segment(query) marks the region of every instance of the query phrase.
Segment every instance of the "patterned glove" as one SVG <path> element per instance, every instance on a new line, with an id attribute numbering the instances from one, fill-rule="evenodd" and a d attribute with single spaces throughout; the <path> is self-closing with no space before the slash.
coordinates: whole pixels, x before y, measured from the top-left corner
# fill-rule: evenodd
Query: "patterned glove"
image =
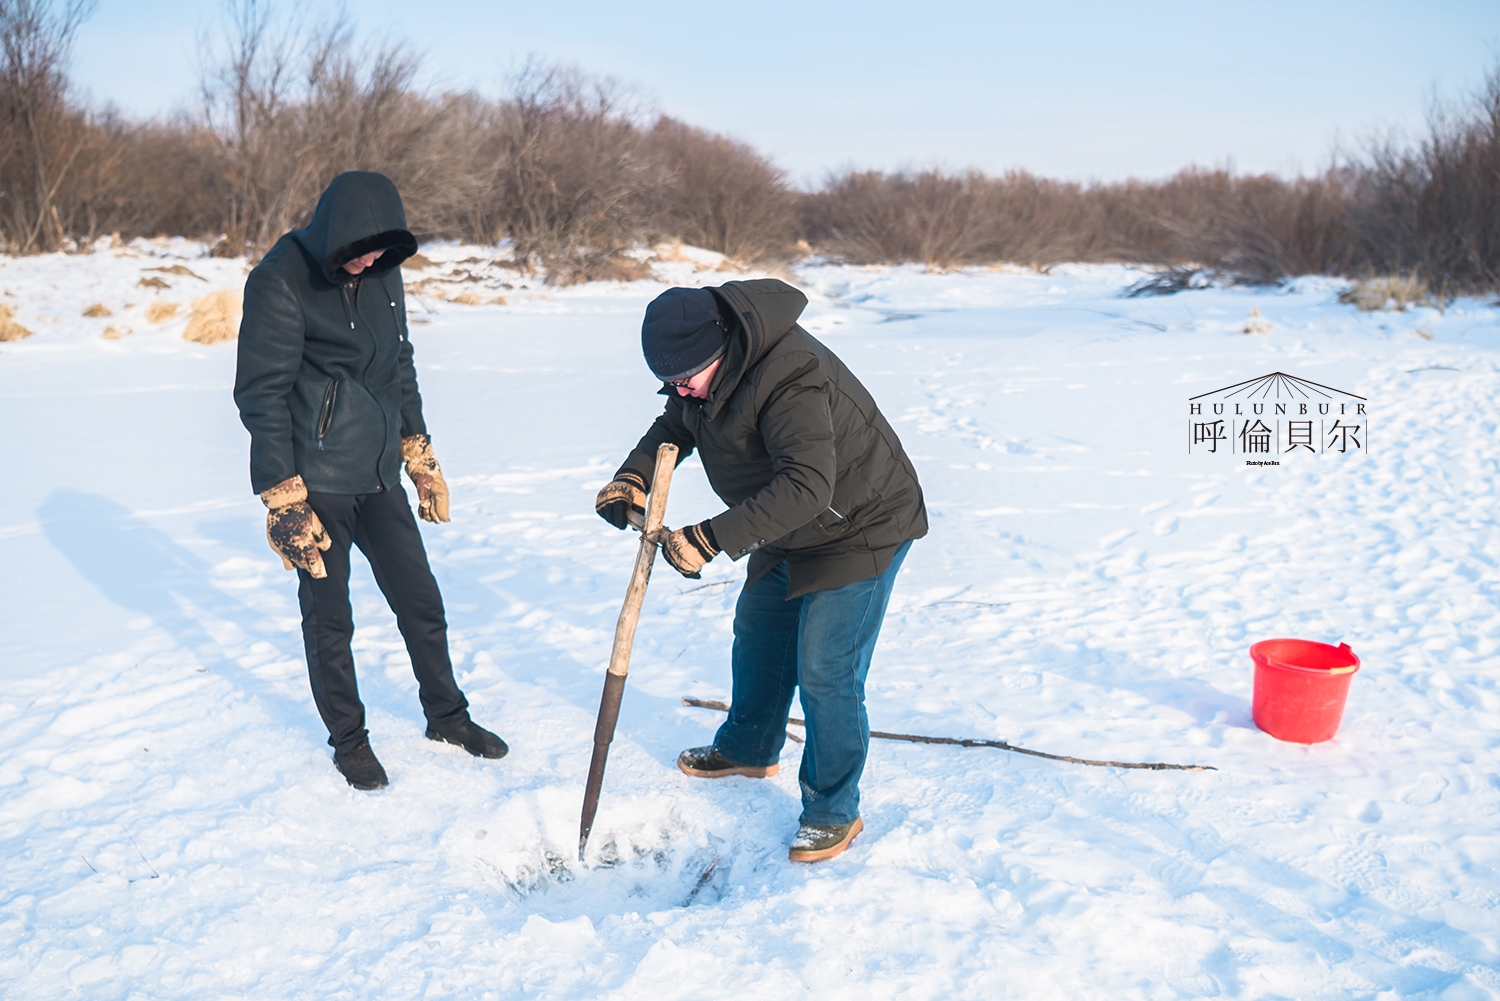
<path id="1" fill-rule="evenodd" d="M 267 536 L 270 546 L 282 559 L 285 569 L 301 568 L 315 578 L 327 577 L 321 554 L 332 546 L 331 540 L 316 514 L 307 503 L 307 489 L 299 474 L 262 492 L 259 496 L 268 508 Z"/>
<path id="2" fill-rule="evenodd" d="M 721 551 L 713 535 L 709 521 L 704 522 L 671 532 L 662 543 L 663 554 L 668 563 L 686 578 L 699 579 L 701 568 Z"/>
<path id="3" fill-rule="evenodd" d="M 617 474 L 615 479 L 601 488 L 596 497 L 596 513 L 616 528 L 622 530 L 629 524 L 639 529 L 644 527 L 644 519 L 646 499 L 646 483 L 637 473 L 625 471 Z"/>
<path id="4" fill-rule="evenodd" d="M 424 434 L 403 437 L 401 445 L 401 451 L 407 473 L 416 487 L 419 499 L 418 516 L 430 522 L 449 522 L 449 490 L 433 452 L 429 435 Z"/>

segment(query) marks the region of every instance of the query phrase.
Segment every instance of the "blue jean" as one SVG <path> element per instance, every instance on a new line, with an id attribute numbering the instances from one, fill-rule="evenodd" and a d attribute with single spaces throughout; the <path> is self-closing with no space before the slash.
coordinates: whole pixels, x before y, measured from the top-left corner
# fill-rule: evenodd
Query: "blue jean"
<path id="1" fill-rule="evenodd" d="M 732 655 L 732 702 L 728 720 L 718 729 L 714 742 L 721 754 L 742 765 L 767 766 L 777 762 L 784 744 L 793 688 L 799 688 L 806 725 L 806 740 L 799 777 L 803 803 L 802 824 L 843 825 L 859 817 L 859 781 L 868 752 L 869 728 L 864 703 L 865 682 L 894 581 L 911 543 L 901 545 L 885 572 L 851 584 L 786 600 L 787 568 L 783 561 L 742 592 L 736 606 Z"/>

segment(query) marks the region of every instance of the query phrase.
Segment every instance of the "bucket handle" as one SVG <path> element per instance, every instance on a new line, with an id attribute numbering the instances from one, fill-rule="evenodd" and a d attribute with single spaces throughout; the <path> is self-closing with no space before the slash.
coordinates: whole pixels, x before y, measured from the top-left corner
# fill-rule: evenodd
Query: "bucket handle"
<path id="1" fill-rule="evenodd" d="M 1355 672 L 1358 668 L 1358 664 L 1349 666 L 1329 669 L 1328 673 L 1332 675 L 1339 675 Z M 1340 642 L 1338 650 L 1350 653 L 1352 657 L 1352 651 L 1348 644 Z"/>

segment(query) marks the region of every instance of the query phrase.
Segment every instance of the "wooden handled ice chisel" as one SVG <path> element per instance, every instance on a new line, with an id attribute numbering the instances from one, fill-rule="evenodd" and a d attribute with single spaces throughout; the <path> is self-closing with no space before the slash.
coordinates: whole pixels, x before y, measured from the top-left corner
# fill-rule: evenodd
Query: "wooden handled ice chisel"
<path id="1" fill-rule="evenodd" d="M 636 562 L 623 606 L 618 619 L 594 734 L 594 746 L 585 791 L 579 839 L 579 861 L 583 861 L 587 843 L 597 810 L 609 747 L 615 731 L 627 674 L 633 639 L 661 534 L 668 491 L 678 452 L 676 445 L 662 443 L 658 450 Z"/>

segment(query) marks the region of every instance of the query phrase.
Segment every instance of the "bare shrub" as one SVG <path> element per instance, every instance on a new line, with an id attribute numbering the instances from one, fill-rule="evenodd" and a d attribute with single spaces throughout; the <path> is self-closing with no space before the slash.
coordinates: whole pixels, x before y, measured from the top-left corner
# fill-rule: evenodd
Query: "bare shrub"
<path id="1" fill-rule="evenodd" d="M 398 184 L 418 238 L 451 237 L 489 244 L 510 238 L 518 263 L 556 283 L 645 277 L 646 267 L 627 252 L 643 243 L 676 238 L 761 267 L 814 252 L 858 263 L 919 262 L 937 270 L 1005 261 L 1041 268 L 1062 261 L 1121 261 L 1157 267 L 1131 294 L 1168 294 L 1213 279 L 1267 284 L 1310 272 L 1416 284 L 1437 304 L 1460 292 L 1500 290 L 1500 68 L 1469 107 L 1434 111 L 1424 135 L 1415 145 L 1383 144 L 1318 175 L 1293 179 L 1191 168 L 1165 180 L 1086 185 L 1050 180 L 1025 173 L 845 171 L 811 194 L 793 192 L 781 171 L 749 146 L 672 119 L 646 115 L 616 83 L 562 67 L 528 63 L 504 101 L 469 93 L 424 94 L 415 89 L 417 60 L 399 46 L 358 44 L 345 17 L 310 26 L 272 10 L 272 0 L 228 0 L 226 27 L 202 70 L 203 111 L 144 124 L 70 102 L 64 71 L 73 36 L 96 0 L 0 0 L 0 246 L 17 253 L 74 248 L 104 234 L 223 236 L 214 254 L 257 253 L 306 220 L 331 177 L 350 169 L 381 171 Z"/>
<path id="2" fill-rule="evenodd" d="M 918 261 L 938 268 L 976 261 L 983 253 L 985 241 L 974 206 L 973 187 L 983 176 L 947 177 L 933 170 L 917 174 L 864 171 L 833 179 L 808 200 L 808 225 L 812 245 L 855 263 Z"/>
<path id="3" fill-rule="evenodd" d="M 1128 198 L 1140 214 L 1139 223 L 1121 242 L 1136 260 L 1149 260 L 1153 254 L 1172 261 L 1190 260 L 1205 263 L 1242 281 L 1270 284 L 1290 275 L 1341 272 L 1354 251 L 1346 222 L 1350 209 L 1347 172 L 1331 171 L 1320 177 L 1287 181 L 1271 175 L 1237 177 L 1224 170 L 1207 171 L 1190 167 L 1159 186 L 1137 185 Z"/>
<path id="4" fill-rule="evenodd" d="M 51 0 L 0 0 L 0 242 L 20 253 L 61 249 L 67 237 L 67 225 L 58 209 L 58 192 L 72 174 L 91 139 L 86 116 L 68 105 L 65 66 L 77 28 L 91 12 L 97 0 L 67 0 L 59 10 Z M 98 157 L 82 156 L 85 163 Z"/>
<path id="5" fill-rule="evenodd" d="M 319 195 L 336 174 L 352 169 L 377 170 L 390 175 L 400 187 L 417 163 L 440 154 L 430 143 L 439 125 L 433 103 L 409 92 L 418 62 L 397 45 L 360 51 L 346 23 L 337 20 L 306 35 L 308 42 L 298 48 L 293 31 L 276 31 L 272 6 L 263 0 L 236 0 L 230 7 L 231 25 L 228 49 L 204 74 L 203 87 L 209 132 L 217 141 L 228 180 L 224 229 L 229 247 L 264 250 L 285 232 L 307 221 Z"/>
<path id="6" fill-rule="evenodd" d="M 1500 70 L 1497 66 L 1468 108 L 1432 110 L 1425 137 L 1412 148 L 1400 148 L 1389 142 L 1372 145 L 1358 171 L 1356 196 L 1361 259 L 1352 270 L 1369 275 L 1418 275 L 1440 295 L 1500 289 Z"/>
<path id="7" fill-rule="evenodd" d="M 1140 226 L 1141 213 L 1128 196 L 1129 187 L 1091 187 L 1039 178 L 1019 170 L 994 179 L 976 171 L 950 177 L 934 170 L 915 173 L 854 172 L 834 179 L 807 199 L 807 240 L 817 249 L 855 262 L 918 261 L 937 269 L 1002 260 L 1040 267 L 1063 260 L 1114 260 L 1140 254 L 1140 241 L 1128 238 L 1127 229 Z M 1161 255 L 1148 250 L 1148 260 Z"/>
<path id="8" fill-rule="evenodd" d="M 219 140 L 204 124 L 182 116 L 163 122 L 128 123 L 111 118 L 101 124 L 116 138 L 117 146 L 108 168 L 93 192 L 89 208 L 91 230 L 86 236 L 115 233 L 128 237 L 166 235 L 202 236 L 225 232 L 224 209 L 230 202 L 231 173 L 226 165 Z"/>
<path id="9" fill-rule="evenodd" d="M 746 144 L 661 116 L 646 135 L 646 153 L 665 169 L 660 188 L 646 194 L 645 215 L 656 234 L 669 235 L 749 264 L 785 260 L 796 237 L 798 201 L 787 185 L 784 173 Z"/>
<path id="10" fill-rule="evenodd" d="M 518 77 L 495 140 L 498 169 L 494 180 L 498 219 L 514 243 L 517 256 L 532 265 L 546 267 L 549 282 L 564 285 L 612 275 L 621 268 L 620 257 L 644 237 L 640 192 L 654 182 L 653 169 L 643 152 L 642 136 L 614 81 L 589 79 L 574 70 L 531 64 Z"/>
<path id="11" fill-rule="evenodd" d="M 1163 265 L 1170 270 L 1133 288 L 1132 294 L 1167 294 L 1188 286 L 1196 272 L 1207 269 L 1234 274 L 1239 281 L 1272 282 L 1286 275 L 1341 269 L 1350 258 L 1348 180 L 1339 174 L 1290 182 L 1270 176 L 1236 177 L 1227 172 L 1189 169 L 1162 183 L 1131 181 L 1086 186 L 1042 179 L 1018 170 L 996 178 L 974 172 L 951 176 L 932 171 L 917 174 L 851 173 L 833 180 L 808 199 L 808 240 L 822 251 L 856 262 L 919 261 L 936 268 L 1001 261 L 1041 266 L 1061 261 L 1122 261 Z"/>

